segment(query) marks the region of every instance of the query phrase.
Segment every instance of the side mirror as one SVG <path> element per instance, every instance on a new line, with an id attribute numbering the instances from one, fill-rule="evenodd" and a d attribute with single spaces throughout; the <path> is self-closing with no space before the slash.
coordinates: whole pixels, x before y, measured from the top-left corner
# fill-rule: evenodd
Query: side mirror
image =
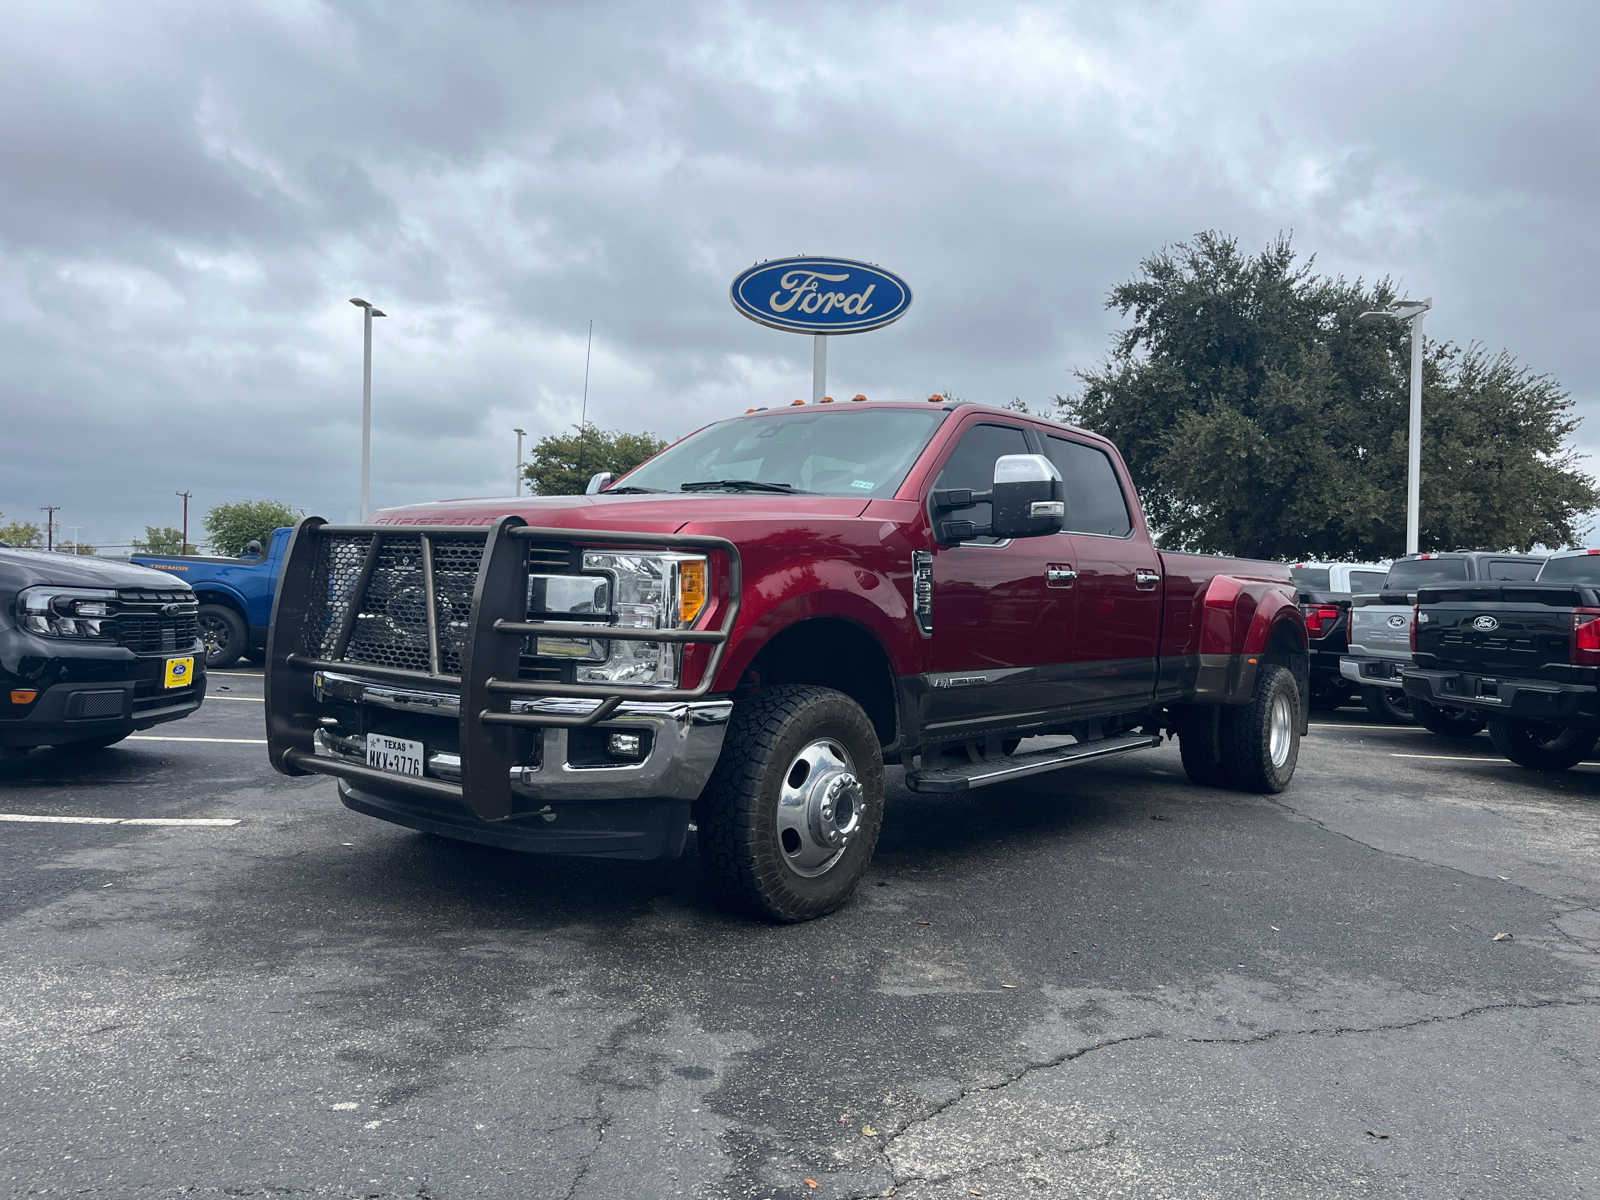
<path id="1" fill-rule="evenodd" d="M 592 475 L 589 480 L 585 490 L 585 494 L 596 494 L 608 486 L 616 478 L 613 472 L 600 472 Z"/>
<path id="2" fill-rule="evenodd" d="M 996 461 L 991 499 L 992 503 L 991 532 L 995 538 L 1010 538 L 1041 536 L 1060 532 L 1065 520 L 1064 490 L 1059 472 L 1046 456 L 1036 454 L 1001 455 Z"/>

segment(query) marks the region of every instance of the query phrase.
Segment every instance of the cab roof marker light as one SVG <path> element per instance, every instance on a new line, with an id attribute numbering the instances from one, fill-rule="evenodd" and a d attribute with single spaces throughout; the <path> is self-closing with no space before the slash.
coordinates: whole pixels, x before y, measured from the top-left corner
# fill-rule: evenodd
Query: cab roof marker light
<path id="1" fill-rule="evenodd" d="M 933 393 L 928 396 L 928 403 L 940 403 L 944 401 L 945 397 L 939 393 Z"/>
<path id="2" fill-rule="evenodd" d="M 866 394 L 858 392 L 851 398 L 852 402 L 863 402 L 867 400 Z"/>
<path id="3" fill-rule="evenodd" d="M 791 406 L 803 406 L 806 402 L 802 399 L 798 398 L 791 401 Z"/>
<path id="4" fill-rule="evenodd" d="M 830 395 L 825 395 L 820 399 L 819 403 L 827 404 L 831 404 L 835 402 L 835 398 Z"/>

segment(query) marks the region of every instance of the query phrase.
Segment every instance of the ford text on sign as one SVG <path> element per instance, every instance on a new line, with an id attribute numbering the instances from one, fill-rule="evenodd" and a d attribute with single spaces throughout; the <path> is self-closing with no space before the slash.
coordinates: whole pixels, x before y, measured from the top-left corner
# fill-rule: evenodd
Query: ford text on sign
<path id="1" fill-rule="evenodd" d="M 757 322 L 786 331 L 816 334 L 840 334 L 860 332 L 885 326 L 902 316 L 911 302 L 911 290 L 899 276 L 869 264 L 845 259 L 801 257 L 773 260 L 749 268 L 736 277 L 731 288 L 732 303 L 740 313 Z"/>

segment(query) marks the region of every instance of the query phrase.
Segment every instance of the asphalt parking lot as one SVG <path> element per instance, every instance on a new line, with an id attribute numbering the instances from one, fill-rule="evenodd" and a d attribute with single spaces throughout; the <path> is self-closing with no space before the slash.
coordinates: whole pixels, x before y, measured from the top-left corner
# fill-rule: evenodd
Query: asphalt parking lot
<path id="1" fill-rule="evenodd" d="M 701 895 L 692 858 L 668 867 L 536 860 L 420 835 L 344 811 L 329 780 L 276 777 L 264 760 L 259 671 L 214 674 L 203 711 L 94 758 L 46 751 L 0 765 L 0 1193 L 23 1196 L 655 1197 L 1588 1196 L 1600 1190 L 1600 765 L 1546 781 L 1494 757 L 1486 739 L 1450 745 L 1420 730 L 1375 727 L 1354 710 L 1317 720 L 1290 791 L 1273 799 L 1197 789 L 1183 779 L 1175 747 L 962 798 L 909 795 L 894 772 L 884 835 L 862 894 L 837 916 L 795 928 L 760 926 L 718 911 Z"/>

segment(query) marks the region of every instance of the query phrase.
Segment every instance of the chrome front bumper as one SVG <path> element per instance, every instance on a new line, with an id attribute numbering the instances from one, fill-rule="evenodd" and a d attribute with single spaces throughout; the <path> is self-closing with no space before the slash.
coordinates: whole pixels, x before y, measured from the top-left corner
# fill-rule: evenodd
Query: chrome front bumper
<path id="1" fill-rule="evenodd" d="M 717 762 L 733 705 L 729 699 L 665 702 L 629 701 L 595 724 L 593 729 L 609 732 L 635 732 L 647 735 L 650 749 L 642 760 L 608 765 L 573 764 L 569 750 L 571 728 L 551 726 L 537 728 L 537 749 L 530 761 L 510 768 L 512 793 L 528 800 L 557 802 L 651 798 L 691 801 L 698 797 Z M 313 681 L 317 700 L 336 701 L 458 721 L 460 705 L 457 695 L 367 682 L 353 676 L 319 670 Z M 364 738 L 339 731 L 334 718 L 326 718 L 314 734 L 314 755 L 365 766 Z M 511 712 L 581 718 L 592 712 L 602 701 L 584 698 L 542 697 L 511 700 Z M 459 784 L 463 773 L 459 754 L 430 750 L 425 757 L 424 777 Z"/>

